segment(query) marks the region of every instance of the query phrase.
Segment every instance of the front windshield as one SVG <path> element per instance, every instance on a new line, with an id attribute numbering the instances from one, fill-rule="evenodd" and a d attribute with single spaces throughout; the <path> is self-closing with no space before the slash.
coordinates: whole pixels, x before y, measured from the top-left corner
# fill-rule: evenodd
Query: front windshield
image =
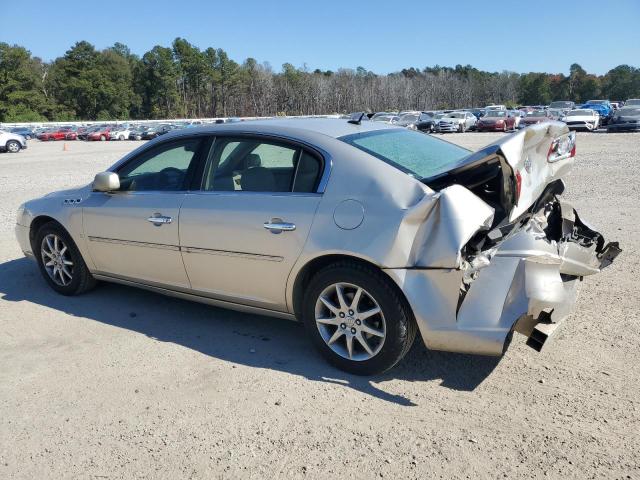
<path id="1" fill-rule="evenodd" d="M 445 172 L 457 165 L 460 160 L 470 154 L 470 151 L 458 146 L 422 133 L 405 129 L 383 129 L 349 135 L 338 139 L 376 157 L 406 173 L 421 179 L 432 177 Z"/>
<path id="2" fill-rule="evenodd" d="M 400 123 L 412 123 L 417 121 L 418 119 L 418 115 L 416 114 L 407 114 L 402 116 L 401 116 L 399 120 Z"/>
<path id="3" fill-rule="evenodd" d="M 625 106 L 633 106 L 640 105 L 640 99 L 629 99 L 625 104 Z"/>
<path id="4" fill-rule="evenodd" d="M 490 110 L 486 113 L 485 117 L 488 118 L 495 118 L 506 117 L 506 111 L 498 110 Z"/>
<path id="5" fill-rule="evenodd" d="M 394 117 L 390 115 L 381 115 L 383 116 L 379 116 L 372 118 L 372 121 L 381 122 L 387 122 L 389 121 Z"/>
<path id="6" fill-rule="evenodd" d="M 580 109 L 582 110 L 573 110 L 568 113 L 567 116 L 592 116 L 594 111 L 590 110 Z"/>
<path id="7" fill-rule="evenodd" d="M 455 112 L 447 115 L 448 118 L 456 118 L 461 119 L 459 118 L 464 118 L 465 116 L 463 113 Z"/>
<path id="8" fill-rule="evenodd" d="M 621 109 L 617 112 L 616 117 L 625 116 L 640 116 L 640 108 L 624 108 L 622 109 Z"/>
<path id="9" fill-rule="evenodd" d="M 546 115 L 547 114 L 543 111 L 529 111 L 531 112 L 527 112 L 526 116 L 529 117 L 545 117 Z"/>
<path id="10" fill-rule="evenodd" d="M 548 106 L 551 108 L 561 108 L 559 109 L 566 108 L 570 108 L 573 106 L 572 102 L 566 101 L 554 101 Z"/>
<path id="11" fill-rule="evenodd" d="M 609 102 L 605 100 L 590 100 L 586 103 L 591 104 L 596 104 L 603 105 Z"/>

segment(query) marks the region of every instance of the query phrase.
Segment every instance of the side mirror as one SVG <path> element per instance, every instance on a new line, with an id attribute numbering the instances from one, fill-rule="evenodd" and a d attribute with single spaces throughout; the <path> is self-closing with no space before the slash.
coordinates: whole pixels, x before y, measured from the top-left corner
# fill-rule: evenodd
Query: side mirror
<path id="1" fill-rule="evenodd" d="M 120 183 L 118 174 L 113 172 L 101 172 L 96 175 L 94 179 L 93 186 L 93 191 L 105 192 L 109 192 L 117 190 L 120 188 Z"/>

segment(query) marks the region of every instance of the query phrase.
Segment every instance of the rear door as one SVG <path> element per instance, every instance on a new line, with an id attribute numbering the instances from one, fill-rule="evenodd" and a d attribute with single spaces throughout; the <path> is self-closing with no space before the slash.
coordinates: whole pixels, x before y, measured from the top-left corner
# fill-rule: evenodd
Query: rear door
<path id="1" fill-rule="evenodd" d="M 279 311 L 287 311 L 285 293 L 288 276 L 306 241 L 321 195 L 316 189 L 323 171 L 324 160 L 321 155 L 305 147 L 285 141 L 256 136 L 216 137 L 203 171 L 200 190 L 187 193 L 180 214 L 180 236 L 182 256 L 193 290 L 222 300 Z"/>

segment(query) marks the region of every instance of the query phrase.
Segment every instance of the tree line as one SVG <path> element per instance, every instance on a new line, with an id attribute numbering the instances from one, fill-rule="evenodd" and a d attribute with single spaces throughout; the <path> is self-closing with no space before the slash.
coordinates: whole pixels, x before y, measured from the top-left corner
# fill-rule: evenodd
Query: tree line
<path id="1" fill-rule="evenodd" d="M 43 61 L 21 46 L 0 43 L 0 122 L 177 118 L 204 118 L 238 116 L 305 115 L 350 112 L 354 111 L 421 110 L 483 106 L 491 103 L 535 105 L 562 99 L 582 102 L 594 98 L 621 100 L 640 96 L 640 68 L 622 64 L 601 76 L 590 74 L 577 64 L 571 65 L 569 75 L 544 73 L 486 72 L 470 66 L 410 68 L 382 76 L 363 68 L 320 71 L 285 63 L 279 71 L 250 57 L 240 64 L 230 58 L 223 49 L 208 48 L 203 51 L 182 38 L 176 38 L 170 47 L 156 46 L 140 57 L 132 53 L 126 45 L 119 43 L 100 51 L 86 41 L 79 41 L 62 56 L 50 62 Z"/>

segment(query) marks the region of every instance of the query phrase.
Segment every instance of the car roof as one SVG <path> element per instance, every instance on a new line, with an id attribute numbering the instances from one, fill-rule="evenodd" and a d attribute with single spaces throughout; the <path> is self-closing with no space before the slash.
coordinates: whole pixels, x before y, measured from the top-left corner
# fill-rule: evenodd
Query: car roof
<path id="1" fill-rule="evenodd" d="M 365 120 L 358 124 L 349 123 L 346 119 L 324 118 L 293 118 L 277 119 L 254 120 L 225 124 L 214 124 L 176 131 L 171 133 L 172 137 L 202 133 L 256 133 L 291 136 L 306 136 L 320 134 L 328 137 L 337 138 L 352 134 L 387 129 L 395 129 L 399 128 L 384 123 Z"/>

